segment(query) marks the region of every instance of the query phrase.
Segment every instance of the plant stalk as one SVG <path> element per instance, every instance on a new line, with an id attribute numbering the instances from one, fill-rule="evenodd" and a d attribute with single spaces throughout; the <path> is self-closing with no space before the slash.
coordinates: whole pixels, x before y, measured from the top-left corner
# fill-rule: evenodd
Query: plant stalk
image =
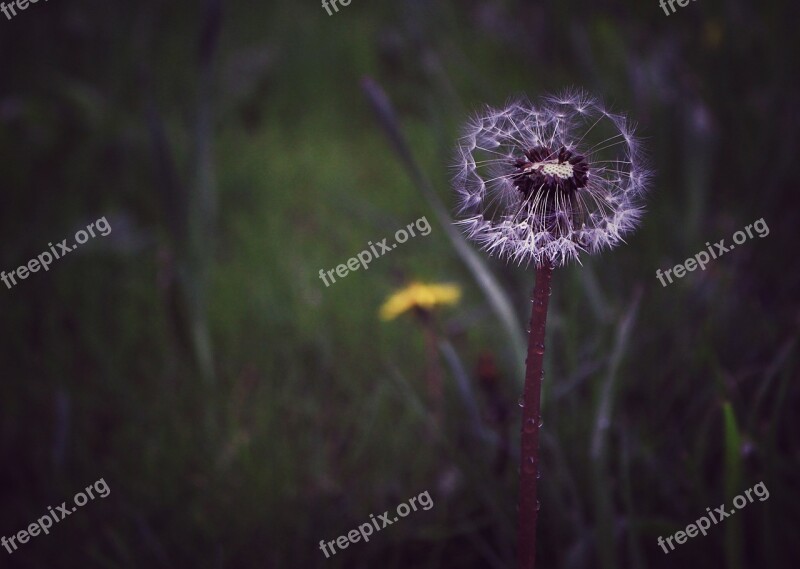
<path id="1" fill-rule="evenodd" d="M 536 549 L 536 527 L 539 506 L 537 496 L 537 484 L 539 469 L 539 432 L 541 420 L 541 389 L 543 376 L 544 346 L 546 322 L 550 295 L 553 266 L 549 262 L 536 269 L 536 280 L 532 298 L 532 305 L 522 409 L 520 482 L 518 508 L 519 513 L 518 534 L 518 569 L 534 569 Z"/>
<path id="2" fill-rule="evenodd" d="M 444 386 L 439 351 L 439 340 L 433 315 L 427 312 L 422 315 L 426 356 L 426 379 L 432 423 L 435 429 L 441 429 L 443 420 L 443 402 Z"/>

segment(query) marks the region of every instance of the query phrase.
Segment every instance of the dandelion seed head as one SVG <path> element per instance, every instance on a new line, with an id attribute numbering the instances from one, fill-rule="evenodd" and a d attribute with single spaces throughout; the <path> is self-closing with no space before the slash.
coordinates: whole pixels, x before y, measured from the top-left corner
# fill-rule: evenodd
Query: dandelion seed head
<path id="1" fill-rule="evenodd" d="M 521 263 L 540 265 L 548 262 L 558 266 L 578 259 L 581 253 L 594 254 L 624 242 L 623 238 L 637 226 L 641 218 L 643 197 L 651 177 L 632 123 L 623 115 L 612 113 L 583 91 L 572 91 L 545 98 L 535 105 L 527 100 L 513 100 L 502 108 L 487 107 L 468 122 L 457 146 L 453 182 L 457 195 L 458 223 L 467 236 L 489 253 Z"/>

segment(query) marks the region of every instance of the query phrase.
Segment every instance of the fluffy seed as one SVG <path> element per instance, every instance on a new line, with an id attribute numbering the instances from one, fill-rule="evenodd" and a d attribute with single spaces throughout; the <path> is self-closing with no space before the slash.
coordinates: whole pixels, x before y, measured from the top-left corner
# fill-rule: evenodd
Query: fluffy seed
<path id="1" fill-rule="evenodd" d="M 456 171 L 453 181 L 461 217 L 458 223 L 469 237 L 490 253 L 522 263 L 562 265 L 573 259 L 578 259 L 581 252 L 595 253 L 617 245 L 637 226 L 642 213 L 641 202 L 651 176 L 629 122 L 624 116 L 610 113 L 595 100 L 579 91 L 542 99 L 537 105 L 525 100 L 514 100 L 501 109 L 488 107 L 468 123 L 458 144 Z"/>

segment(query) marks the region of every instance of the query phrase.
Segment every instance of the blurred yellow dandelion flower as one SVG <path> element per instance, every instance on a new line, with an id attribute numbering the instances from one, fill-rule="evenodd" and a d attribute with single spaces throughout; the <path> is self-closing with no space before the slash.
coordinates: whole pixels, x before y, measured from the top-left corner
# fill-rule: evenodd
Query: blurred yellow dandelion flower
<path id="1" fill-rule="evenodd" d="M 429 310 L 437 306 L 457 304 L 461 296 L 461 289 L 457 285 L 447 284 L 434 284 L 412 283 L 391 295 L 382 306 L 380 310 L 380 316 L 382 320 L 392 320 L 404 312 L 417 308 L 425 310 Z"/>

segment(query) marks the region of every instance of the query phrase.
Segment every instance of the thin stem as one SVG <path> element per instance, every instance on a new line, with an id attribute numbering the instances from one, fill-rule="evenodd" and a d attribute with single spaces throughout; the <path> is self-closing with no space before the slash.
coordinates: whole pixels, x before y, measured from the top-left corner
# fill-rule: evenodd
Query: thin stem
<path id="1" fill-rule="evenodd" d="M 521 459 L 519 492 L 518 557 L 518 569 L 535 569 L 536 529 L 538 511 L 537 486 L 539 467 L 539 431 L 541 419 L 541 390 L 543 375 L 544 345 L 546 321 L 551 290 L 552 264 L 548 263 L 536 269 L 536 280 L 532 298 L 532 307 L 524 389 L 521 437 Z"/>
<path id="2" fill-rule="evenodd" d="M 432 421 L 435 429 L 440 429 L 442 426 L 443 414 L 443 393 L 444 389 L 441 365 L 439 353 L 439 342 L 435 324 L 433 317 L 429 313 L 423 320 L 426 356 L 426 380 L 431 411 Z"/>

